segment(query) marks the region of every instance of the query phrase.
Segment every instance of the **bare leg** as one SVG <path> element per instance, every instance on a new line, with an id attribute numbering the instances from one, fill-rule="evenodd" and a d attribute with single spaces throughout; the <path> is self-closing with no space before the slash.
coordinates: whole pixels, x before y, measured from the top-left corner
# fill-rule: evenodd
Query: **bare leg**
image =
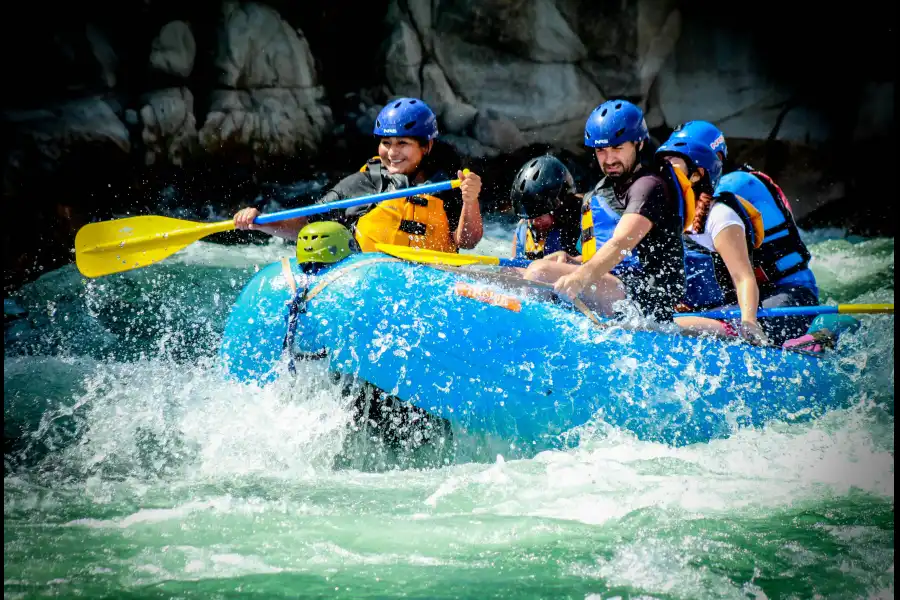
<path id="1" fill-rule="evenodd" d="M 523 267 L 501 267 L 497 272 L 507 275 L 520 277 L 524 277 L 526 269 Z"/>
<path id="2" fill-rule="evenodd" d="M 580 296 L 588 307 L 606 316 L 614 316 L 612 305 L 616 302 L 627 298 L 625 287 L 619 279 L 610 274 L 604 274 L 601 278 L 591 283 Z M 528 280 L 552 284 L 561 277 L 571 273 L 578 269 L 580 265 L 543 260 L 534 261 L 526 270 L 524 278 Z"/>
<path id="3" fill-rule="evenodd" d="M 622 282 L 615 276 L 607 273 L 586 287 L 581 296 L 587 306 L 605 316 L 609 317 L 614 316 L 613 303 L 627 299 L 626 289 Z"/>
<path id="4" fill-rule="evenodd" d="M 732 337 L 726 325 L 721 321 L 703 317 L 676 317 L 674 319 L 675 323 L 682 329 L 685 335 L 698 336 L 704 333 L 710 333 L 722 338 Z"/>
<path id="5" fill-rule="evenodd" d="M 775 319 L 764 319 L 759 322 L 774 345 L 779 346 L 792 336 L 798 337 L 804 334 L 812 321 L 812 317 L 799 316 Z M 786 286 L 778 289 L 778 293 L 766 297 L 761 303 L 762 307 L 815 305 L 818 301 L 814 293 L 806 288 Z M 724 321 L 700 317 L 675 317 L 675 321 L 686 335 L 699 335 L 705 333 L 710 333 L 722 337 L 733 337 L 729 327 Z M 735 304 L 723 308 L 738 308 Z"/>
<path id="6" fill-rule="evenodd" d="M 533 262 L 525 269 L 524 279 L 526 280 L 552 284 L 560 277 L 574 272 L 578 267 L 578 265 L 567 263 L 561 263 L 549 260 L 540 259 Z"/>

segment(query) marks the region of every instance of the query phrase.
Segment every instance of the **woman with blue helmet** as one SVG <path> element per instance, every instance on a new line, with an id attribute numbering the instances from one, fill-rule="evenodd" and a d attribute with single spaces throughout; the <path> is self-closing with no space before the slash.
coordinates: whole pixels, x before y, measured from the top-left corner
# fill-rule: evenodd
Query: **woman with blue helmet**
<path id="1" fill-rule="evenodd" d="M 761 246 L 754 251 L 752 259 L 763 308 L 772 308 L 794 306 L 814 306 L 819 304 L 819 293 L 815 276 L 809 266 L 811 255 L 800 234 L 793 217 L 790 204 L 781 188 L 767 175 L 744 164 L 737 170 L 723 176 L 716 189 L 717 193 L 729 192 L 748 201 L 761 213 L 764 226 L 764 236 Z M 764 319 L 762 325 L 775 343 L 805 335 L 814 317 L 801 315 L 774 319 Z M 726 300 L 731 304 L 734 300 L 730 293 L 726 293 Z"/>
<path id="2" fill-rule="evenodd" d="M 705 287 L 727 286 L 734 290 L 741 313 L 740 327 L 736 333 L 727 323 L 711 319 L 691 317 L 676 317 L 675 322 L 681 327 L 696 332 L 706 331 L 727 335 L 739 334 L 752 343 L 767 344 L 768 340 L 757 320 L 759 292 L 750 257 L 753 248 L 758 247 L 762 237 L 762 221 L 758 211 L 741 199 L 729 193 L 714 196 L 713 191 L 721 176 L 723 164 L 722 158 L 726 152 L 724 138 L 714 126 L 705 122 L 695 121 L 686 124 L 672 133 L 669 139 L 658 148 L 657 154 L 688 175 L 693 185 L 695 200 L 695 214 L 689 230 L 685 232 L 689 253 L 696 253 L 717 263 L 713 278 L 701 281 Z M 696 274 L 688 270 L 687 299 L 711 298 L 715 304 L 717 290 L 699 289 L 692 284 Z M 687 265 L 693 264 L 689 255 Z"/>
<path id="3" fill-rule="evenodd" d="M 727 158 L 727 145 L 723 133 L 711 123 L 704 121 L 688 121 L 681 125 L 677 126 L 670 136 L 670 139 L 676 139 L 689 138 L 704 144 L 713 150 L 720 159 L 723 164 Z"/>
<path id="4" fill-rule="evenodd" d="M 380 138 L 377 156 L 369 160 L 359 171 L 344 178 L 319 199 L 319 204 L 456 178 L 462 179 L 459 189 L 435 195 L 423 195 L 403 198 L 336 211 L 308 219 L 296 219 L 266 226 L 254 225 L 253 221 L 260 212 L 254 207 L 243 209 L 235 215 L 235 228 L 257 230 L 293 240 L 308 220 L 334 220 L 350 228 L 362 251 L 374 251 L 376 243 L 387 243 L 456 253 L 459 248 L 472 248 L 481 240 L 483 229 L 479 200 L 482 179 L 476 174 L 459 170 L 459 158 L 449 146 L 436 140 L 438 133 L 436 116 L 426 103 L 416 98 L 399 98 L 388 103 L 376 118 L 373 134 Z"/>
<path id="5" fill-rule="evenodd" d="M 765 174 L 745 166 L 739 170 L 720 177 L 715 185 L 715 200 L 728 201 L 744 223 L 754 276 L 759 292 L 759 306 L 770 308 L 786 306 L 811 306 L 819 303 L 815 278 L 808 266 L 810 255 L 800 236 L 793 219 L 789 203 L 780 188 Z M 687 236 L 688 282 L 685 303 L 692 308 L 706 308 L 737 303 L 741 305 L 740 294 L 721 255 L 712 251 L 695 236 Z M 724 137 L 711 123 L 695 121 L 684 125 L 673 133 L 669 141 L 689 139 L 711 148 L 724 159 L 728 155 Z M 780 345 L 786 340 L 805 335 L 813 317 L 793 316 L 762 320 L 762 328 L 772 343 Z M 700 197 L 697 203 L 697 219 L 709 210 L 707 201 Z M 691 283 L 705 278 L 706 288 Z M 702 272 L 705 265 L 714 274 L 711 278 Z M 709 261 L 695 260 L 705 252 Z M 711 229 L 708 221 L 705 229 Z"/>

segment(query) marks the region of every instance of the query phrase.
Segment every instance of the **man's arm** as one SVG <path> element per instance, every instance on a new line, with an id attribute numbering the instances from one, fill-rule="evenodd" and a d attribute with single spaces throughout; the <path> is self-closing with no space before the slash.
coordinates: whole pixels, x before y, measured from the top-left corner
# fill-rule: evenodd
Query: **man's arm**
<path id="1" fill-rule="evenodd" d="M 624 259 L 626 255 L 634 249 L 653 227 L 653 223 L 647 218 L 639 214 L 633 213 L 628 213 L 623 215 L 615 229 L 612 237 L 598 249 L 588 262 L 583 265 L 585 271 L 584 276 L 592 280 L 597 278 L 609 272 Z"/>

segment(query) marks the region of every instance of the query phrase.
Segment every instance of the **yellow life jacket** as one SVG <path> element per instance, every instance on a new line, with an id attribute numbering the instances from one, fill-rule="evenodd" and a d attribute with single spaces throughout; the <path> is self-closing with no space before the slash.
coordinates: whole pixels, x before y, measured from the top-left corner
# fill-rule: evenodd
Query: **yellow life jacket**
<path id="1" fill-rule="evenodd" d="M 593 194 L 584 196 L 582 207 L 581 226 L 582 230 L 581 249 L 582 263 L 586 263 L 596 252 L 596 242 L 594 229 L 593 216 L 590 204 Z"/>
<path id="2" fill-rule="evenodd" d="M 614 210 L 595 190 L 595 193 L 586 194 L 583 201 L 581 222 L 582 234 L 581 244 L 582 248 L 582 263 L 587 262 L 596 253 L 598 241 L 602 244 L 611 238 L 615 227 L 621 218 L 621 214 Z M 683 231 L 688 231 L 694 219 L 696 207 L 695 196 L 692 185 L 687 175 L 680 170 L 665 163 L 659 173 L 678 197 L 679 214 L 683 217 Z M 648 170 L 638 177 L 654 174 L 654 172 Z"/>
<path id="3" fill-rule="evenodd" d="M 436 196 L 423 194 L 415 196 L 384 201 L 379 203 L 356 222 L 354 235 L 363 252 L 375 252 L 375 243 L 385 243 L 455 253 L 458 249 L 453 238 L 442 200 Z M 359 171 L 364 173 L 368 167 L 367 163 Z"/>
<path id="4" fill-rule="evenodd" d="M 535 240 L 531 230 L 526 227 L 524 250 L 525 256 L 531 259 L 538 258 L 544 256 L 544 250 L 548 238 L 546 235 L 538 241 Z"/>

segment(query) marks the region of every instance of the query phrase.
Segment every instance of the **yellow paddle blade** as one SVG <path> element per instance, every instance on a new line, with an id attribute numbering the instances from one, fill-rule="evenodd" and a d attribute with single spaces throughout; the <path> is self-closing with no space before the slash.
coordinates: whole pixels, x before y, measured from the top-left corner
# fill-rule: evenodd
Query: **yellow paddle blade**
<path id="1" fill-rule="evenodd" d="M 838 314 L 875 314 L 894 313 L 894 304 L 838 304 Z"/>
<path id="2" fill-rule="evenodd" d="M 387 254 L 409 261 L 430 264 L 440 264 L 454 266 L 464 266 L 478 264 L 498 265 L 500 260 L 496 257 L 450 253 L 390 244 L 378 243 L 375 248 Z"/>
<path id="3" fill-rule="evenodd" d="M 208 235 L 234 229 L 234 221 L 203 223 L 158 216 L 138 216 L 84 225 L 77 233 L 75 240 L 76 266 L 82 274 L 92 278 L 143 267 L 158 262 L 194 242 Z"/>

